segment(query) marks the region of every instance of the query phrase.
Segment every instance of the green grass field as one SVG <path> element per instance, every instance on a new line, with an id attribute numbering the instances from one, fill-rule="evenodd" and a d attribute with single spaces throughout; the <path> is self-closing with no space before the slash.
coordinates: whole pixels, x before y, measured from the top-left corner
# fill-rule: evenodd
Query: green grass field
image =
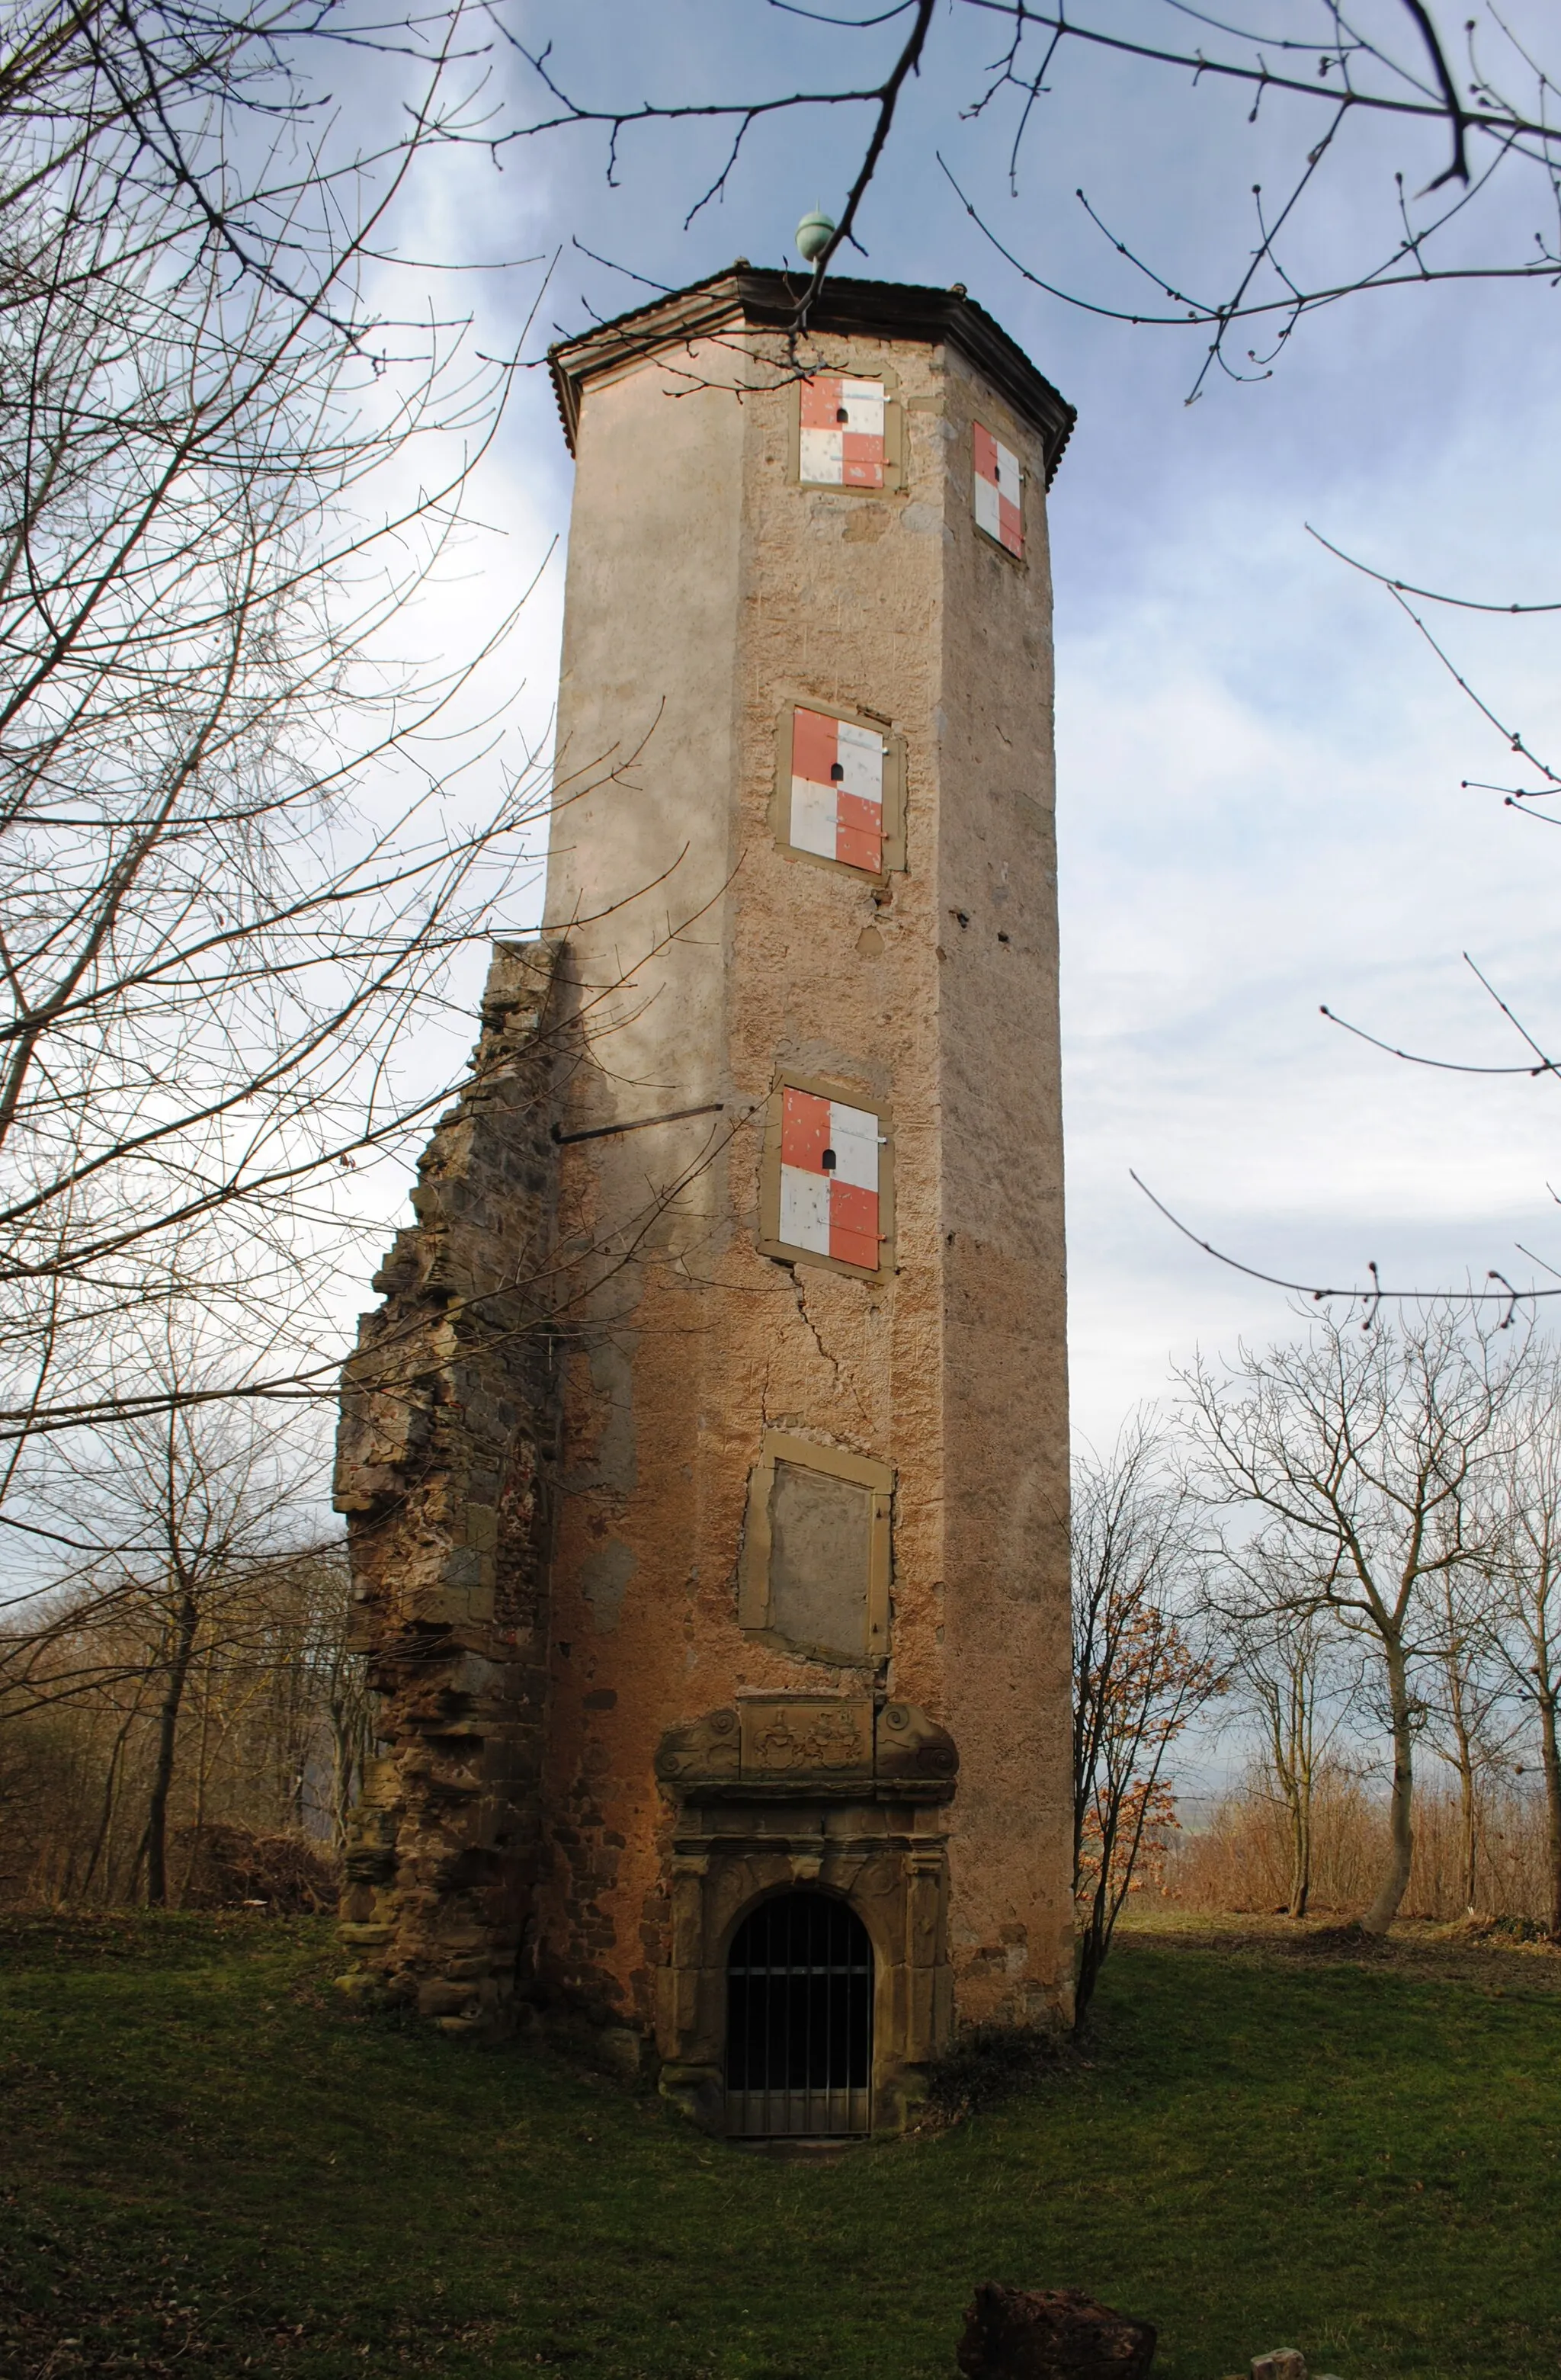
<path id="1" fill-rule="evenodd" d="M 0 2374 L 16 2380 L 103 2374 L 563 2375 L 577 2380 L 952 2380 L 962 2307 L 978 2278 L 1082 2287 L 1160 2325 L 1165 2380 L 1219 2380 L 1265 2346 L 1294 2342 L 1345 2380 L 1552 2380 L 1561 2363 L 1561 1958 L 1416 1937 L 1373 1956 L 1282 1932 L 1142 1930 L 1123 1937 L 1103 1985 L 1094 2048 L 1009 2103 L 940 2135 L 853 2151 L 817 2168 L 724 2147 L 690 2133 L 655 2100 L 526 2046 L 481 2052 L 338 2008 L 324 1924 L 138 1917 L 0 1926 Z"/>

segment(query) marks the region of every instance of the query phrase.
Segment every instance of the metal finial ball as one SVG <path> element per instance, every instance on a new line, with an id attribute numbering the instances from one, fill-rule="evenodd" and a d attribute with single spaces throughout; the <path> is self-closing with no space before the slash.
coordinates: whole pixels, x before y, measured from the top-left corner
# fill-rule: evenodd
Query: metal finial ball
<path id="1" fill-rule="evenodd" d="M 814 263 L 828 245 L 837 228 L 833 220 L 817 209 L 803 217 L 797 227 L 793 239 L 796 251 L 806 263 Z"/>

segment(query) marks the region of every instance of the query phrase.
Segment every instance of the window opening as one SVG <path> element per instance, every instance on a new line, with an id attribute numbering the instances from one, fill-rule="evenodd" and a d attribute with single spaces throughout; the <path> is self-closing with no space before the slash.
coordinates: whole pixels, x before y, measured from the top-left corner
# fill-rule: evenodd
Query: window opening
<path id="1" fill-rule="evenodd" d="M 863 1923 L 845 1903 L 816 1891 L 787 1892 L 760 1905 L 738 1927 L 728 1960 L 727 2119 L 729 2134 L 747 2138 L 852 2135 L 870 2131 L 874 1964 L 871 1944 Z"/>
<path id="2" fill-rule="evenodd" d="M 869 1094 L 844 1092 L 829 1080 L 809 1077 L 780 1070 L 767 1110 L 760 1165 L 757 1245 L 762 1253 L 786 1263 L 810 1262 L 849 1274 L 886 1279 L 892 1269 L 894 1225 L 894 1156 L 889 1104 L 858 1105 Z"/>
<path id="3" fill-rule="evenodd" d="M 893 1468 L 875 1458 L 767 1430 L 750 1484 L 738 1576 L 738 1624 L 817 1659 L 853 1665 L 880 1660 L 889 1650 Z"/>
<path id="4" fill-rule="evenodd" d="M 799 382 L 800 421 L 798 475 L 804 484 L 882 490 L 886 483 L 886 384 L 881 381 L 823 374 Z"/>
<path id="5" fill-rule="evenodd" d="M 1022 468 L 1015 454 L 977 422 L 973 428 L 974 454 L 974 508 L 976 526 L 1017 558 L 1023 558 Z"/>
<path id="6" fill-rule="evenodd" d="M 880 1263 L 879 1210 L 879 1120 L 877 1114 L 787 1086 L 782 1093 L 779 1238 L 783 1244 L 874 1271 Z"/>
<path id="7" fill-rule="evenodd" d="M 792 713 L 790 842 L 796 848 L 877 874 L 884 865 L 886 740 L 881 735 L 845 720 L 797 706 Z"/>

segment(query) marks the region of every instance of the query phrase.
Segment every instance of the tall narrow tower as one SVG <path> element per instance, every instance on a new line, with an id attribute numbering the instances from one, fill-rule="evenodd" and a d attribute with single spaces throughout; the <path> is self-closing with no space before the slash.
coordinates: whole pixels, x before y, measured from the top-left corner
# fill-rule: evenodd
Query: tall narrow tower
<path id="1" fill-rule="evenodd" d="M 553 375 L 575 464 L 547 919 L 580 1050 L 558 1106 L 561 1421 L 533 1943 L 542 1983 L 658 2041 L 667 2083 L 710 2123 L 756 2131 L 891 2125 L 952 2022 L 1063 2011 L 1071 1991 L 1068 1472 L 1050 606 L 1044 499 L 1072 410 L 965 293 L 833 279 L 796 337 L 796 287 L 743 264 L 554 349 Z"/>
<path id="2" fill-rule="evenodd" d="M 346 1378 L 337 1476 L 381 1738 L 348 1842 L 343 1931 L 359 1984 L 385 1985 L 453 2031 L 504 2031 L 524 1997 L 585 2010 L 629 2048 L 655 2040 L 663 2086 L 713 2129 L 753 2134 L 891 2128 L 956 2022 L 1064 2014 L 1071 1993 L 1067 1427 L 1050 625 L 1044 499 L 1072 412 L 964 292 L 831 280 L 801 332 L 792 284 L 742 265 L 555 349 L 553 377 L 576 462 L 547 921 L 538 942 L 499 945 L 471 1082 L 437 1127 Z"/>

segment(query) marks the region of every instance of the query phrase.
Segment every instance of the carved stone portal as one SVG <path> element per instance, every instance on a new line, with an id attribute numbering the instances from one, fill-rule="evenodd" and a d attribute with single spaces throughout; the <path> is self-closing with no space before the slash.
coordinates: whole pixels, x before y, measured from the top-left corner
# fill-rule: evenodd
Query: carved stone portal
<path id="1" fill-rule="evenodd" d="M 915 1706 L 846 1696 L 756 1695 L 667 1732 L 657 1753 L 657 1776 L 677 1808 L 672 1848 L 671 1960 L 659 1977 L 658 2032 L 662 2090 L 709 2132 L 726 2131 L 725 2052 L 729 1949 L 740 1923 L 766 1898 L 804 1886 L 841 1896 L 865 1925 L 874 1949 L 872 2130 L 897 2131 L 926 2090 L 926 2067 L 950 2038 L 953 1997 L 947 1947 L 947 1810 L 955 1790 L 959 1758 L 951 1737 Z"/>

